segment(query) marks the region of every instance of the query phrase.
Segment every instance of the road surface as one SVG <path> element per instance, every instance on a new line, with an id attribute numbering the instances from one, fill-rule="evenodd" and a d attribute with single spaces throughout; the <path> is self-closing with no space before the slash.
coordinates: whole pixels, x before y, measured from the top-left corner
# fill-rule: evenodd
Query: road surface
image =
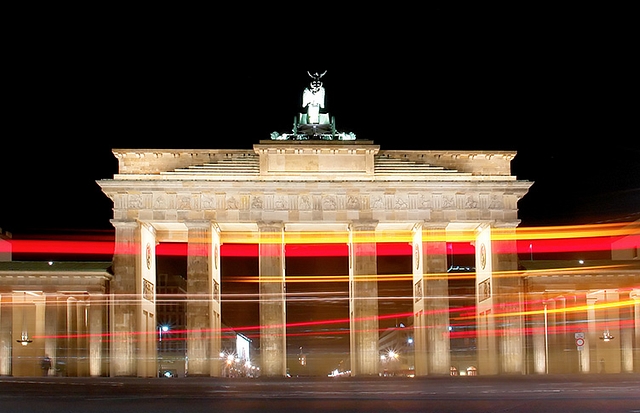
<path id="1" fill-rule="evenodd" d="M 26 378 L 0 377 L 0 412 L 122 413 L 225 412 L 356 412 L 504 412 L 533 413 L 553 412 L 570 413 L 640 413 L 640 375 L 635 374 L 581 376 L 565 375 L 497 377 L 434 377 L 412 378 L 377 377 L 367 378 L 282 378 L 234 379 L 212 378 L 90 378 L 38 377 Z"/>

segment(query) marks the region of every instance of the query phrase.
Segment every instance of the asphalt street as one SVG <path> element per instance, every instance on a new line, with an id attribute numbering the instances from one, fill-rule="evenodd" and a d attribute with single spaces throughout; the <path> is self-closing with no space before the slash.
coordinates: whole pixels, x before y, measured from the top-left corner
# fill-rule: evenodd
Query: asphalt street
<path id="1" fill-rule="evenodd" d="M 119 378 L 67 378 L 63 377 L 27 378 L 0 377 L 0 412 L 104 413 L 188 412 L 193 413 L 220 411 L 239 412 L 456 412 L 501 412 L 538 413 L 546 412 L 579 413 L 640 413 L 640 374 L 574 376 L 570 375 L 492 377 L 350 378 L 225 379 L 192 377 L 167 379 Z"/>

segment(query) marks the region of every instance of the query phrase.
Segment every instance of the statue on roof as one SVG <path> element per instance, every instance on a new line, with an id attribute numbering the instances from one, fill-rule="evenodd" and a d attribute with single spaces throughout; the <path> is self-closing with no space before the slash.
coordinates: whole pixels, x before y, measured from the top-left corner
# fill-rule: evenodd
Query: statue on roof
<path id="1" fill-rule="evenodd" d="M 300 113 L 294 119 L 293 129 L 291 134 L 280 134 L 277 132 L 271 132 L 271 140 L 307 140 L 311 139 L 330 140 L 355 140 L 355 134 L 337 132 L 335 128 L 335 119 L 324 112 L 325 104 L 325 90 L 321 78 L 327 73 L 326 69 L 322 74 L 306 72 L 312 79 L 309 87 L 304 89 L 302 97 L 302 108 L 306 109 L 306 113 Z"/>
<path id="2" fill-rule="evenodd" d="M 302 106 L 303 108 L 307 107 L 308 122 L 317 124 L 319 121 L 320 108 L 324 109 L 325 90 L 321 81 L 320 80 L 326 73 L 326 71 L 319 75 L 318 73 L 312 74 L 307 71 L 312 80 L 309 87 L 304 89 L 303 93 Z"/>

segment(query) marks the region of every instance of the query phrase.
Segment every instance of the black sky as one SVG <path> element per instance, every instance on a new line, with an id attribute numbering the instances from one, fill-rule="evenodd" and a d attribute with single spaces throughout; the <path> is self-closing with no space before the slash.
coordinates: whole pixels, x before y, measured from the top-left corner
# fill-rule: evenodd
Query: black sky
<path id="1" fill-rule="evenodd" d="M 235 25 L 220 27 L 221 15 L 210 21 L 163 20 L 124 18 L 78 21 L 57 25 L 24 24 L 6 60 L 8 99 L 1 160 L 2 192 L 0 227 L 15 234 L 69 230 L 110 230 L 111 204 L 94 181 L 111 177 L 118 171 L 112 148 L 170 148 L 249 149 L 272 132 L 289 133 L 293 118 L 300 110 L 302 89 L 311 81 L 306 72 L 325 71 L 326 109 L 335 117 L 338 130 L 354 132 L 358 139 L 372 140 L 383 149 L 517 150 L 511 171 L 520 179 L 536 182 L 519 204 L 522 225 L 560 225 L 640 218 L 640 149 L 634 102 L 637 98 L 637 67 L 630 48 L 632 27 L 625 24 L 625 10 L 499 10 L 452 10 L 436 7 L 416 17 L 379 12 L 365 24 L 348 25 L 337 16 L 320 26 L 326 30 L 310 34 L 308 25 L 281 26 L 268 18 L 238 19 Z"/>

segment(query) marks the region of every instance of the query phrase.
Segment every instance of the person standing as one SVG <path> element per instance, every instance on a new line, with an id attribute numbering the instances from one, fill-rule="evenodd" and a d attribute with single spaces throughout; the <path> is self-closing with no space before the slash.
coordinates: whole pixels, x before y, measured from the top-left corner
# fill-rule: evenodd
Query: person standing
<path id="1" fill-rule="evenodd" d="M 42 376 L 48 376 L 50 368 L 51 368 L 51 360 L 48 355 L 45 355 L 43 359 L 41 361 L 41 366 Z"/>

